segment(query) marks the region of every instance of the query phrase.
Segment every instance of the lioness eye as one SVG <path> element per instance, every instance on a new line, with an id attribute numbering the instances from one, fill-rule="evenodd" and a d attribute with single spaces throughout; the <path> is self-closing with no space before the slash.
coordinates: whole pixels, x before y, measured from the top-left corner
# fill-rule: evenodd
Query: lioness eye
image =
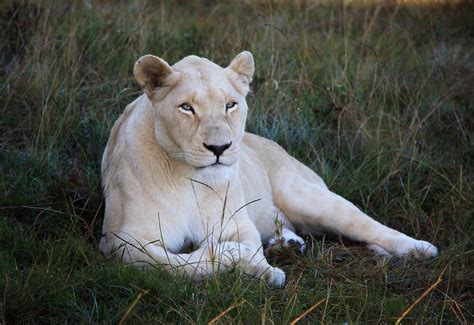
<path id="1" fill-rule="evenodd" d="M 187 112 L 192 112 L 190 113 L 195 114 L 195 112 L 193 108 L 193 107 L 186 103 L 184 103 L 179 106 L 182 110 L 183 110 Z"/>
<path id="2" fill-rule="evenodd" d="M 236 106 L 237 104 L 237 102 L 230 102 L 226 104 L 226 111 Z"/>

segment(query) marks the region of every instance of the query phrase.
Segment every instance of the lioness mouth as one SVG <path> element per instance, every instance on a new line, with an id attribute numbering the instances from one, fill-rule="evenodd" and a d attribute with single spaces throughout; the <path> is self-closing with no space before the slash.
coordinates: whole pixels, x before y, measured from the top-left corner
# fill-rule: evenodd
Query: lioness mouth
<path id="1" fill-rule="evenodd" d="M 220 162 L 216 161 L 215 163 L 209 165 L 203 166 L 198 167 L 198 169 L 202 169 L 210 167 L 223 166 L 229 166 Z"/>

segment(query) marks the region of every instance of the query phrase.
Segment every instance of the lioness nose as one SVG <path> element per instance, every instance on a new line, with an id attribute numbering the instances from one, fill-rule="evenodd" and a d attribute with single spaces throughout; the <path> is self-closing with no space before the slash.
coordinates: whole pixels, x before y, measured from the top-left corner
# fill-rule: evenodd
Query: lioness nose
<path id="1" fill-rule="evenodd" d="M 218 157 L 226 150 L 231 146 L 232 142 L 222 145 L 209 145 L 205 143 L 203 143 L 204 147 L 212 152 Z"/>

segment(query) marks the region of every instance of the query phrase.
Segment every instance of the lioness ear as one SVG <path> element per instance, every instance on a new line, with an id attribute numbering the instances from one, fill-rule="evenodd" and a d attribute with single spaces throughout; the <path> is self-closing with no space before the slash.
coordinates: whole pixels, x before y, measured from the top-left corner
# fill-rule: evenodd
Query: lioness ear
<path id="1" fill-rule="evenodd" d="M 164 86 L 165 79 L 172 75 L 173 71 L 167 62 L 160 58 L 156 56 L 150 55 L 145 55 L 138 59 L 134 67 L 134 74 L 137 81 L 144 89 L 149 99 L 152 99 L 154 89 L 160 87 Z"/>
<path id="2" fill-rule="evenodd" d="M 251 53 L 247 51 L 243 51 L 236 56 L 232 61 L 228 67 L 228 68 L 232 70 L 242 77 L 242 81 L 248 85 L 252 80 L 255 68 L 254 61 L 253 57 Z"/>

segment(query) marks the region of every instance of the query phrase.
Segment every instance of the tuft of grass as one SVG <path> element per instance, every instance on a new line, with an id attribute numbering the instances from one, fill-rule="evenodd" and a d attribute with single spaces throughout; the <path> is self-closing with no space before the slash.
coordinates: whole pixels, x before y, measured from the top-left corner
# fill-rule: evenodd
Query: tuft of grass
<path id="1" fill-rule="evenodd" d="M 14 1 L 0 5 L 0 290 L 3 299 L 0 317 L 4 323 L 69 322 L 73 323 L 130 322 L 156 323 L 169 322 L 204 323 L 215 319 L 220 323 L 288 323 L 300 318 L 303 322 L 350 323 L 392 323 L 413 305 L 404 318 L 404 322 L 451 323 L 470 323 L 474 322 L 473 221 L 474 110 L 472 104 L 474 84 L 473 9 L 469 4 L 447 5 L 345 4 L 341 2 L 232 2 L 164 1 L 158 4 L 135 2 L 81 2 L 62 5 L 51 1 Z M 287 273 L 286 287 L 277 290 L 241 274 L 238 270 L 195 283 L 154 268 L 143 270 L 124 266 L 120 261 L 103 259 L 97 248 L 104 206 L 100 185 L 100 159 L 111 127 L 123 108 L 141 93 L 133 78 L 132 67 L 137 57 L 151 52 L 172 63 L 189 54 L 198 54 L 226 66 L 233 56 L 244 49 L 253 52 L 257 68 L 249 99 L 248 130 L 275 140 L 322 176 L 334 191 L 344 196 L 381 221 L 412 236 L 429 240 L 442 248 L 439 258 L 429 261 L 384 260 L 372 255 L 358 244 L 327 236 L 307 238 L 307 252 L 302 255 L 277 250 L 267 252 L 269 260 Z M 419 300 L 440 277 L 442 281 Z"/>

